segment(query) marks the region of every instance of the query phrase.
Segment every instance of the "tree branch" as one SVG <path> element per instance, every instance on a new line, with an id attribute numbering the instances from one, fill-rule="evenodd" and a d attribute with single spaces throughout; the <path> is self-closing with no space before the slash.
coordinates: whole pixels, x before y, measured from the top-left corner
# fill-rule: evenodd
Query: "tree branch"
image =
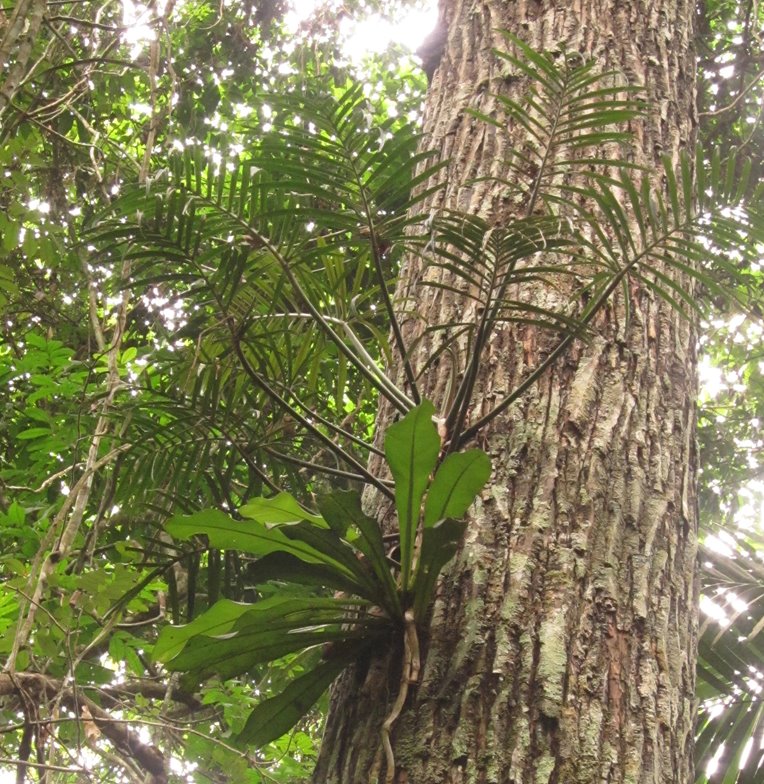
<path id="1" fill-rule="evenodd" d="M 168 780 L 164 757 L 160 750 L 154 746 L 143 743 L 124 723 L 113 721 L 110 715 L 91 699 L 69 686 L 64 686 L 62 682 L 42 674 L 26 672 L 22 673 L 0 673 L 0 696 L 16 696 L 22 699 L 27 695 L 33 696 L 38 703 L 55 700 L 60 697 L 62 704 L 79 716 L 84 707 L 89 713 L 89 717 L 103 734 L 119 751 L 133 759 L 148 775 L 148 784 L 167 784 Z M 34 763 L 26 762 L 29 766 Z"/>

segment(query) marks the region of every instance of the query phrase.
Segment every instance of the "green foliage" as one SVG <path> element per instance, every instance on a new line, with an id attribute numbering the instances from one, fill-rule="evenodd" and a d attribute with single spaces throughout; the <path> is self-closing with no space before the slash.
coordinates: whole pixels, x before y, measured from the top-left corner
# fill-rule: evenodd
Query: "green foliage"
<path id="1" fill-rule="evenodd" d="M 764 568 L 760 565 L 764 542 L 761 534 L 731 536 L 723 533 L 706 535 L 700 554 L 704 567 L 704 587 L 701 608 L 706 615 L 700 630 L 697 694 L 701 701 L 696 750 L 697 770 L 700 782 L 727 780 L 744 784 L 757 781 L 764 758 L 764 751 L 756 741 L 764 727 L 764 715 L 760 698 L 760 668 L 764 662 L 764 642 L 761 633 L 764 628 L 764 608 L 761 587 L 764 582 Z M 708 776 L 707 769 L 712 760 L 717 772 Z"/>
<path id="2" fill-rule="evenodd" d="M 536 52 L 515 35 L 505 31 L 502 35 L 514 51 L 495 50 L 494 54 L 508 64 L 507 75 L 513 78 L 525 78 L 530 82 L 522 103 L 501 95 L 493 96 L 506 113 L 504 118 L 489 116 L 473 111 L 483 121 L 500 128 L 516 125 L 523 129 L 523 146 L 515 145 L 504 165 L 513 176 L 499 178 L 527 215 L 533 215 L 538 199 L 553 198 L 560 186 L 555 182 L 563 174 L 581 173 L 591 177 L 592 164 L 623 169 L 634 168 L 625 155 L 604 159 L 585 157 L 587 150 L 598 151 L 605 144 L 613 144 L 626 152 L 631 142 L 630 132 L 623 130 L 625 124 L 645 115 L 647 107 L 639 98 L 641 86 L 627 83 L 618 71 L 601 72 L 593 61 L 583 63 L 578 53 L 563 54 L 562 65 L 557 63 L 553 54 Z"/>
<path id="3" fill-rule="evenodd" d="M 438 469 L 434 477 L 425 502 L 423 523 L 425 528 L 433 527 L 438 521 L 448 518 L 462 518 L 466 513 L 475 496 L 489 479 L 491 466 L 488 456 L 481 450 L 474 449 L 459 453 L 453 453 L 448 455 Z"/>
<path id="4" fill-rule="evenodd" d="M 367 125 L 367 102 L 358 87 L 345 88 L 330 105 L 307 94 L 266 100 L 274 107 L 273 130 L 241 158 L 216 164 L 191 147 L 175 159 L 167 183 L 133 191 L 115 203 L 116 218 L 99 217 L 90 236 L 93 241 L 136 264 L 139 286 L 169 282 L 164 266 L 169 258 L 177 270 L 170 281 L 192 301 L 201 301 L 206 318 L 194 327 L 201 347 L 219 365 L 240 366 L 262 400 L 280 408 L 300 426 L 299 445 L 318 444 L 345 464 L 343 470 L 390 496 L 388 488 L 347 444 L 373 449 L 332 424 L 349 388 L 373 390 L 405 416 L 386 434 L 385 454 L 393 476 L 400 564 L 391 563 L 374 522 L 363 516 L 357 497 L 317 493 L 321 520 L 292 505 L 285 516 L 240 505 L 241 521 L 209 511 L 174 521 L 168 529 L 175 535 L 207 534 L 210 547 L 258 555 L 251 574 L 256 582 L 276 579 L 337 591 L 369 604 L 352 604 L 346 599 L 306 598 L 235 623 L 223 636 L 194 634 L 166 664 L 200 678 L 213 672 L 232 678 L 287 654 L 329 643 L 344 651 L 339 660 L 316 665 L 256 708 L 239 738 L 264 744 L 302 716 L 336 673 L 390 635 L 400 642 L 406 609 L 422 624 L 439 574 L 457 549 L 464 528 L 459 519 L 489 471 L 483 455 L 457 452 L 522 394 L 590 326 L 618 292 L 628 308 L 632 284 L 646 288 L 689 317 L 705 312 L 698 290 L 745 308 L 758 296 L 753 267 L 764 232 L 759 191 L 744 160 L 716 152 L 681 158 L 678 169 L 667 159 L 660 174 L 633 165 L 627 153 L 630 139 L 621 126 L 646 112 L 635 88 L 571 56 L 559 62 L 508 37 L 520 55 L 499 54 L 530 83 L 525 104 L 497 97 L 506 117 L 477 117 L 498 127 L 522 128 L 527 142 L 504 163 L 512 178 L 501 181 L 517 208 L 511 220 L 498 224 L 484 218 L 455 214 L 417 215 L 417 205 L 442 164 L 427 166 L 428 154 L 413 155 L 419 141 L 407 126 Z M 445 271 L 455 283 L 428 276 L 425 283 L 474 300 L 477 318 L 429 326 L 445 334 L 442 351 L 466 338 L 468 361 L 445 411 L 427 403 L 414 407 L 419 395 L 415 371 L 404 363 L 405 386 L 396 386 L 378 365 L 395 351 L 408 358 L 388 289 L 395 261 L 405 251 L 422 255 L 426 267 Z M 479 420 L 469 422 L 477 370 L 495 328 L 508 320 L 558 333 L 560 341 L 542 365 Z M 329 409 L 320 410 L 313 394 L 328 380 L 313 357 L 327 359 L 340 369 Z M 392 329 L 393 346 L 382 341 L 382 322 L 363 307 L 374 299 L 381 301 Z M 543 307 L 517 294 L 533 286 L 545 288 L 562 307 Z M 624 157 L 598 161 L 584 154 L 604 143 L 622 148 Z M 423 499 L 441 453 L 441 442 L 430 420 L 437 415 L 445 434 L 445 457 Z M 419 237 L 412 228 L 426 223 L 428 231 Z M 422 171 L 412 178 L 412 160 Z M 666 194 L 653 186 L 659 176 Z"/>
<path id="5" fill-rule="evenodd" d="M 214 675 L 223 679 L 254 672 L 258 666 L 289 654 L 324 646 L 327 658 L 288 684 L 282 693 L 262 702 L 250 716 L 238 740 L 261 746 L 281 736 L 302 718 L 343 668 L 374 650 L 379 651 L 389 643 L 401 645 L 407 610 L 413 610 L 415 622 L 423 626 L 438 576 L 456 552 L 466 524 L 451 517 L 462 517 L 490 476 L 490 460 L 479 450 L 449 455 L 434 474 L 442 444 L 433 421 L 434 406 L 426 400 L 386 431 L 385 450 L 394 480 L 398 522 L 394 547 L 386 547 L 378 524 L 362 512 L 358 493 L 334 493 L 318 501 L 323 517 L 308 512 L 285 493 L 248 502 L 237 511 L 246 519 L 238 520 L 212 509 L 171 520 L 166 527 L 177 539 L 205 535 L 211 546 L 241 551 L 258 556 L 250 573 L 257 584 L 272 580 L 310 586 L 316 593 L 304 598 L 288 598 L 288 592 L 249 605 L 220 601 L 185 627 L 165 627 L 154 648 L 154 657 L 172 670 L 188 672 L 197 680 Z M 325 597 L 323 589 L 339 591 L 334 597 Z M 399 563 L 389 554 L 395 549 L 400 551 Z"/>
<path id="6" fill-rule="evenodd" d="M 704 595 L 726 611 L 724 628 L 707 618 L 700 638 L 698 775 L 725 744 L 714 781 L 753 781 L 760 772 L 755 748 L 738 774 L 742 753 L 764 726 L 756 689 L 761 681 L 760 538 L 751 511 L 760 500 L 760 422 L 764 420 L 760 336 L 761 254 L 759 20 L 735 2 L 701 3 L 701 66 L 714 89 L 701 96 L 706 150 L 653 173 L 632 165 L 626 123 L 636 124 L 651 110 L 619 73 L 602 73 L 573 53 L 536 53 L 512 35 L 499 53 L 506 77 L 528 86 L 524 101 L 493 96 L 500 112 L 472 116 L 509 135 L 502 215 L 425 214 L 422 204 L 449 164 L 431 157 L 414 118 L 423 79 L 408 64 L 371 64 L 363 86 L 330 43 L 282 47 L 252 5 L 195 0 L 176 5 L 173 18 L 154 17 L 160 66 L 152 74 L 148 46 L 121 44 L 122 9 L 58 5 L 31 39 L 27 72 L 2 110 L 0 210 L 0 379 L 6 391 L 0 409 L 0 655 L 10 657 L 41 567 L 70 523 L 74 537 L 46 576 L 27 644 L 14 661 L 19 672 L 44 673 L 133 722 L 154 720 L 170 728 L 154 744 L 198 770 L 169 773 L 172 780 L 305 781 L 315 750 L 321 715 L 309 707 L 341 670 L 373 648 L 398 645 L 407 609 L 424 628 L 436 581 L 461 541 L 466 510 L 491 468 L 480 450 L 461 451 L 591 327 L 616 296 L 628 306 L 633 288 L 646 288 L 703 325 L 703 352 L 729 382 L 702 405 Z M 547 360 L 481 418 L 475 417 L 475 378 L 493 334 L 506 321 L 548 332 L 558 341 Z M 425 326 L 442 340 L 420 368 L 402 361 L 417 354 L 400 323 L 415 317 L 414 302 L 392 300 L 399 264 L 416 255 L 425 267 L 424 282 L 464 301 L 463 315 Z M 26 731 L 55 713 L 58 738 L 69 754 L 84 733 L 54 699 L 30 712 L 30 701 L 4 708 L 3 758 L 17 757 Z M 454 369 L 445 399 L 419 408 L 421 378 L 442 357 L 470 359 Z M 359 491 L 365 483 L 398 510 L 398 528 L 383 538 L 377 520 L 362 513 Z M 134 775 L 135 754 L 112 745 L 90 773 L 107 781 Z M 401 417 L 381 451 L 373 428 L 380 397 Z M 192 672 L 158 694 L 144 686 L 168 682 L 162 665 Z M 66 767 L 72 760 L 39 737 L 37 753 Z M 231 735 L 263 749 L 255 759 L 225 744 Z M 369 468 L 386 451 L 394 480 Z M 152 131 L 149 179 L 138 178 Z M 292 735 L 266 744 L 303 717 Z M 605 161 L 593 154 L 604 143 L 611 153 Z M 200 679 L 218 669 L 232 679 Z"/>
<path id="7" fill-rule="evenodd" d="M 412 564 L 412 559 L 422 506 L 422 500 L 431 473 L 436 465 L 441 445 L 440 439 L 432 421 L 435 409 L 431 403 L 427 402 L 412 411 L 398 423 L 390 427 L 385 437 L 385 455 L 395 482 L 395 500 L 397 511 L 401 553 L 401 584 L 404 591 L 409 588 Z"/>
<path id="8" fill-rule="evenodd" d="M 320 664 L 289 683 L 283 692 L 260 703 L 251 713 L 239 737 L 240 742 L 259 747 L 289 732 L 311 708 L 341 672 L 362 653 L 363 649 L 359 644 L 340 643 L 331 651 L 331 659 Z"/>

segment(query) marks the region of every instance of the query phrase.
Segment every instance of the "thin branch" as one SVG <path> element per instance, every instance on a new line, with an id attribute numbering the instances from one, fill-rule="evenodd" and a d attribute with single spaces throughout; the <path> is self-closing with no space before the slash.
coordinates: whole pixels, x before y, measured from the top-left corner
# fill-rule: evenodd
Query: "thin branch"
<path id="1" fill-rule="evenodd" d="M 68 767 L 45 763 L 32 762 L 28 760 L 23 760 L 11 758 L 0 757 L 0 764 L 6 764 L 25 767 L 27 766 L 39 769 L 59 772 L 81 774 L 88 774 L 87 769 L 80 767 Z"/>
<path id="2" fill-rule="evenodd" d="M 110 723 L 117 725 L 138 725 L 163 729 L 169 727 L 177 732 L 190 734 L 210 742 L 224 749 L 231 754 L 241 759 L 254 768 L 262 775 L 270 777 L 262 768 L 269 763 L 264 763 L 256 759 L 251 755 L 212 736 L 209 731 L 195 729 L 186 723 L 178 723 L 172 720 L 159 721 L 139 718 L 126 719 L 110 718 Z M 80 718 L 69 716 L 58 716 L 60 717 L 35 720 L 26 723 L 32 726 L 43 726 L 78 721 Z M 0 734 L 17 731 L 25 726 L 24 722 L 19 724 L 0 726 Z M 0 763 L 9 761 L 0 757 Z M 205 723 L 210 719 L 204 719 Z M 203 706 L 209 708 L 213 706 Z M 88 772 L 83 770 L 78 772 Z"/>
<path id="3" fill-rule="evenodd" d="M 264 451 L 275 458 L 312 470 L 347 479 L 361 482 L 365 481 L 364 477 L 358 474 L 304 460 L 278 451 L 270 447 L 264 447 Z M 380 480 L 390 487 L 394 487 L 394 483 L 388 480 Z"/>
<path id="4" fill-rule="evenodd" d="M 366 467 L 337 444 L 297 410 L 261 376 L 254 369 L 249 362 L 241 347 L 240 341 L 233 325 L 229 322 L 234 349 L 245 371 L 252 381 L 296 420 L 341 459 L 353 467 L 365 480 L 379 489 L 384 495 L 392 500 L 394 496 L 391 490 L 376 477 L 368 471 Z"/>
<path id="5" fill-rule="evenodd" d="M 764 75 L 764 68 L 757 72 L 750 83 L 738 93 L 738 95 L 726 106 L 713 111 L 700 112 L 698 117 L 711 117 L 723 114 L 732 109 L 757 85 Z"/>
<path id="6" fill-rule="evenodd" d="M 123 26 L 114 26 L 79 18 L 62 15 L 57 15 L 44 18 L 47 23 L 61 21 L 77 26 L 83 26 L 115 33 L 123 33 L 127 28 Z"/>
<path id="7" fill-rule="evenodd" d="M 70 473 L 80 465 L 78 462 L 73 465 L 70 465 L 46 478 L 37 488 L 33 488 L 23 485 L 6 485 L 7 489 L 15 491 L 25 491 L 35 494 L 39 494 L 45 490 L 57 480 Z"/>
<path id="8" fill-rule="evenodd" d="M 45 584 L 56 563 L 69 552 L 84 511 L 84 504 L 88 499 L 93 475 L 105 465 L 112 461 L 117 455 L 131 448 L 130 444 L 123 445 L 112 450 L 99 460 L 91 462 L 92 455 L 96 454 L 103 434 L 98 426 L 94 435 L 87 466 L 70 491 L 39 548 L 30 572 L 27 591 L 31 594 L 26 601 L 26 606 L 19 609 L 17 630 L 13 642 L 11 651 L 4 666 L 4 672 L 13 672 L 18 654 L 29 638 L 37 611 L 40 606 Z M 56 538 L 56 533 L 74 504 L 74 508 L 69 521 L 58 536 L 57 545 L 52 552 L 46 553 L 47 549 Z M 106 421 L 105 412 L 99 420 L 99 424 Z M 35 589 L 29 591 L 33 584 Z"/>
<path id="9" fill-rule="evenodd" d="M 119 750 L 133 758 L 152 779 L 155 784 L 166 784 L 167 780 L 164 756 L 156 747 L 145 744 L 123 723 L 114 719 L 96 703 L 70 686 L 66 686 L 60 681 L 39 673 L 0 673 L 0 696 L 21 696 L 23 692 L 35 695 L 38 703 L 60 699 L 65 706 L 79 714 L 84 706 L 90 714 L 88 720 L 92 720 L 99 729 Z"/>
<path id="10" fill-rule="evenodd" d="M 127 60 L 123 60 L 112 58 L 96 56 L 98 57 L 79 58 L 50 66 L 39 72 L 39 76 L 42 77 L 49 73 L 75 66 L 92 64 L 99 65 L 109 64 L 122 66 L 126 68 L 130 68 L 135 66 L 134 62 Z"/>

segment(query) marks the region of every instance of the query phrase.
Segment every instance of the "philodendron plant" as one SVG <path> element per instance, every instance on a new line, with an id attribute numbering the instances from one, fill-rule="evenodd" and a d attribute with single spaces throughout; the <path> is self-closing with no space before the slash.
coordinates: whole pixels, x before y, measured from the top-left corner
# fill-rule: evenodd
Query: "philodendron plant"
<path id="1" fill-rule="evenodd" d="M 333 492 L 318 500 L 318 514 L 305 509 L 288 493 L 252 500 L 238 510 L 239 520 L 213 509 L 170 519 L 166 529 L 179 540 L 205 534 L 211 547 L 235 550 L 257 556 L 253 572 L 257 584 L 275 580 L 326 589 L 309 596 L 275 595 L 251 604 L 222 600 L 187 625 L 164 628 L 155 646 L 153 656 L 170 670 L 186 672 L 199 679 L 214 675 L 224 679 L 237 676 L 292 653 L 330 644 L 332 654 L 290 682 L 282 692 L 260 703 L 250 714 L 238 741 L 260 747 L 288 731 L 313 705 L 342 670 L 373 648 L 394 643 L 404 651 L 399 691 L 381 730 L 386 754 L 391 755 L 389 732 L 405 702 L 409 684 L 416 682 L 420 666 L 418 633 L 426 619 L 438 575 L 456 552 L 466 527 L 464 516 L 491 473 L 489 457 L 478 449 L 442 455 L 442 444 L 433 420 L 434 405 L 426 400 L 388 428 L 383 447 L 393 480 L 398 523 L 393 542 L 383 536 L 377 521 L 362 512 L 359 492 Z"/>

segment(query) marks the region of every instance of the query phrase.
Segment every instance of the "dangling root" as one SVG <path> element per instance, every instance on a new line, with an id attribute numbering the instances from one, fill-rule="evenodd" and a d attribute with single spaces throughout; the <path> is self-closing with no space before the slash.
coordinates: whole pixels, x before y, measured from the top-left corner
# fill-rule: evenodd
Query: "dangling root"
<path id="1" fill-rule="evenodd" d="M 404 650 L 401 676 L 398 694 L 394 703 L 381 728 L 382 742 L 386 758 L 386 784 L 393 784 L 395 776 L 395 760 L 390 738 L 390 733 L 402 710 L 408 695 L 409 686 L 418 682 L 420 670 L 420 650 L 413 610 L 409 609 L 404 613 Z"/>

